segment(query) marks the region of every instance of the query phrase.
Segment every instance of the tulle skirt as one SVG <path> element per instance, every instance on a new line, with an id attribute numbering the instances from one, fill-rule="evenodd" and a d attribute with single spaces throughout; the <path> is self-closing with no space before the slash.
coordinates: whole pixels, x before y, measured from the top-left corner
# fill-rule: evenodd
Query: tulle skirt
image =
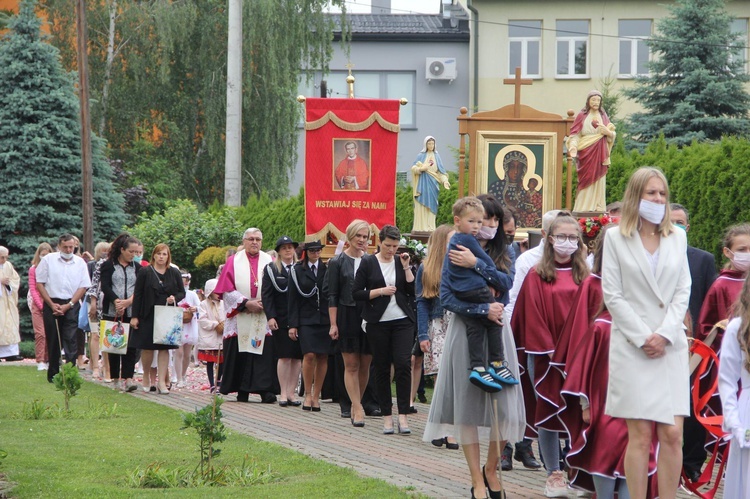
<path id="1" fill-rule="evenodd" d="M 525 425 L 525 412 L 520 385 L 505 386 L 501 392 L 490 394 L 469 383 L 470 366 L 465 324 L 459 315 L 453 314 L 449 322 L 434 393 L 422 441 L 428 442 L 449 435 L 455 436 L 459 443 L 463 445 L 482 442 L 506 440 L 512 442 L 517 442 L 523 439 Z M 509 369 L 519 378 L 519 370 L 516 355 L 511 354 L 516 351 L 516 346 L 508 328 L 503 328 L 503 342 Z M 484 350 L 486 363 L 487 342 L 485 338 Z"/>

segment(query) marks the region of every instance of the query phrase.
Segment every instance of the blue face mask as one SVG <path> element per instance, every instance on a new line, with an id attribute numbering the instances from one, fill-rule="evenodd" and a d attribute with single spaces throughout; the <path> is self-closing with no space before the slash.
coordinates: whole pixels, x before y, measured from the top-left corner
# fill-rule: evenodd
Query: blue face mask
<path id="1" fill-rule="evenodd" d="M 677 227 L 678 227 L 687 232 L 687 227 L 685 225 L 679 224 L 673 224 Z"/>
<path id="2" fill-rule="evenodd" d="M 133 260 L 136 264 L 140 264 L 142 260 L 142 256 L 139 256 L 137 255 L 133 257 Z"/>

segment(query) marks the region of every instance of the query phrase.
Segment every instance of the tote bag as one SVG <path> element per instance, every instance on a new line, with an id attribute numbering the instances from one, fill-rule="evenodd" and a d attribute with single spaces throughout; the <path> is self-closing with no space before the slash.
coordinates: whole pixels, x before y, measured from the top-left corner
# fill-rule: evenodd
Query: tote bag
<path id="1" fill-rule="evenodd" d="M 155 305 L 154 310 L 153 343 L 157 344 L 173 346 L 181 346 L 183 337 L 183 325 L 182 321 L 183 315 L 183 309 L 177 306 L 159 305 Z"/>
<path id="2" fill-rule="evenodd" d="M 127 351 L 130 327 L 130 325 L 119 320 L 112 321 L 102 320 L 99 327 L 100 333 L 99 341 L 100 343 L 100 351 L 114 354 L 125 355 Z"/>

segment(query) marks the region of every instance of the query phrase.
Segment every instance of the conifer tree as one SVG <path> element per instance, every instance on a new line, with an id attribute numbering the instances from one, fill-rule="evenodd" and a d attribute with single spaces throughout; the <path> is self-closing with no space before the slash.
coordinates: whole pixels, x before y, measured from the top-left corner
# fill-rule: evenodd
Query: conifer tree
<path id="1" fill-rule="evenodd" d="M 43 241 L 54 241 L 61 233 L 70 232 L 80 236 L 82 232 L 82 196 L 79 106 L 74 87 L 74 75 L 65 72 L 60 62 L 58 50 L 40 38 L 41 22 L 35 12 L 36 0 L 24 0 L 20 5 L 19 14 L 9 22 L 9 31 L 0 41 L 0 93 L 4 102 L 0 109 L 0 176 L 3 186 L 0 202 L 0 243 L 10 248 L 12 258 L 20 268 L 25 268 L 38 244 Z M 94 137 L 94 199 L 95 239 L 110 238 L 121 229 L 125 221 L 122 196 L 113 189 L 111 168 L 104 155 L 104 141 Z"/>
<path id="2" fill-rule="evenodd" d="M 631 115 L 628 128 L 636 141 L 647 143 L 663 133 L 668 142 L 683 145 L 695 140 L 716 140 L 727 135 L 745 135 L 750 133 L 750 98 L 744 84 L 750 80 L 744 68 L 744 57 L 737 56 L 745 52 L 744 44 L 730 29 L 732 18 L 725 8 L 725 0 L 678 0 L 670 7 L 671 15 L 657 22 L 657 34 L 648 42 L 653 59 L 649 65 L 650 75 L 639 80 L 635 87 L 624 91 L 625 95 L 639 102 L 647 111 Z"/>

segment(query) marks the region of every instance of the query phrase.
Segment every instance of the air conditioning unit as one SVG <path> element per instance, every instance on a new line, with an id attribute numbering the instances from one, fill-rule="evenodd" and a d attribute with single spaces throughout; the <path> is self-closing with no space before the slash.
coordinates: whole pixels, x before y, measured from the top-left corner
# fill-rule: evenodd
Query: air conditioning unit
<path id="1" fill-rule="evenodd" d="M 452 82 L 457 77 L 456 62 L 457 64 L 456 58 L 427 57 L 426 60 L 426 71 L 425 76 L 428 81 L 435 80 L 448 80 Z"/>

